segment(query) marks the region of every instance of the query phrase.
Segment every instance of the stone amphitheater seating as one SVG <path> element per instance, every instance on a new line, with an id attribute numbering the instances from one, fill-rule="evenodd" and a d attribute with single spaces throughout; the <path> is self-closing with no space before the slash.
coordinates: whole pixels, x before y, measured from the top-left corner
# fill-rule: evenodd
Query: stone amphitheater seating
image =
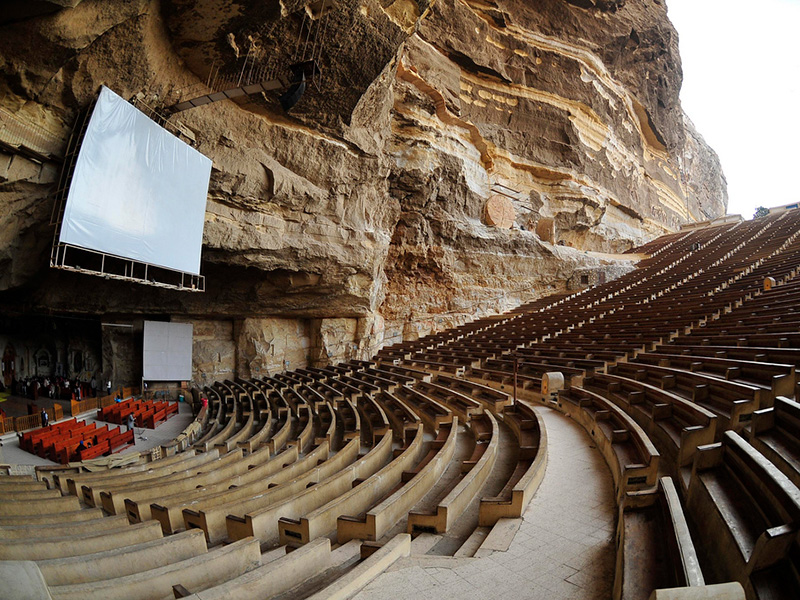
<path id="1" fill-rule="evenodd" d="M 800 362 L 800 218 L 796 210 L 750 222 L 707 227 L 667 236 L 640 249 L 651 254 L 632 272 L 601 286 L 538 299 L 504 314 L 380 350 L 374 360 L 304 368 L 266 378 L 219 381 L 203 390 L 210 403 L 177 439 L 161 448 L 161 459 L 142 452 L 123 460 L 101 459 L 37 470 L 38 482 L 0 475 L 0 557 L 4 561 L 33 560 L 53 598 L 157 598 L 348 597 L 411 549 L 411 535 L 452 533 L 466 517 L 478 527 L 503 527 L 524 515 L 546 472 L 549 440 L 540 411 L 556 407 L 582 426 L 610 467 L 618 513 L 614 599 L 664 598 L 666 588 L 692 588 L 703 597 L 739 597 L 730 587 L 708 586 L 705 582 L 740 581 L 749 598 L 798 598 L 800 491 L 800 406 L 796 403 Z M 565 386 L 555 401 L 540 392 L 544 374 L 563 373 Z M 503 455 L 508 472 L 486 492 Z M 777 281 L 770 291 L 762 286 L 767 275 Z M 35 448 L 34 435 L 21 442 Z"/>

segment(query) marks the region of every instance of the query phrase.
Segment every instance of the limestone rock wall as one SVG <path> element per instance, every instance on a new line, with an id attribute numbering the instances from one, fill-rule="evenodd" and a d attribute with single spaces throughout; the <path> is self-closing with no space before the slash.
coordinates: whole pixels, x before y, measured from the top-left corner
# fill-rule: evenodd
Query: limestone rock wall
<path id="1" fill-rule="evenodd" d="M 581 273 L 604 271 L 609 278 L 632 266 L 595 257 L 592 252 L 619 252 L 689 222 L 725 213 L 725 184 L 718 160 L 684 116 L 678 99 L 681 77 L 676 35 L 661 0 L 340 0 L 327 16 L 325 42 L 316 55 L 324 74 L 287 115 L 270 95 L 212 104 L 173 116 L 194 133 L 198 149 L 214 161 L 203 236 L 206 294 L 184 294 L 55 271 L 47 267 L 52 230 L 48 223 L 58 165 L 39 165 L 19 155 L 0 154 L 0 307 L 14 314 L 100 314 L 128 318 L 169 315 L 195 323 L 195 369 L 201 381 L 248 375 L 369 355 L 383 343 L 410 338 L 508 308 L 550 292 L 572 288 Z M 215 73 L 237 73 L 257 61 L 274 66 L 290 62 L 305 22 L 303 0 L 135 0 L 128 2 L 85 0 L 43 15 L 14 0 L 14 19 L 0 19 L 0 109 L 65 141 L 73 119 L 104 83 L 125 97 L 139 96 L 163 108 L 198 93 Z M 503 198 L 503 227 L 490 226 L 485 213 L 488 199 Z"/>

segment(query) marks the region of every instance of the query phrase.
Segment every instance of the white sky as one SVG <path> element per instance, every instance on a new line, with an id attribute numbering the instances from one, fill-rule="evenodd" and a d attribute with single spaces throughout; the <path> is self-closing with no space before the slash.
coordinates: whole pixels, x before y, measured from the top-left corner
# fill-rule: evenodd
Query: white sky
<path id="1" fill-rule="evenodd" d="M 728 184 L 729 199 L 728 212 L 751 219 L 757 206 L 776 206 L 800 200 L 800 188 L 795 180 L 800 170 L 800 32 L 800 0 L 667 0 L 669 17 L 678 31 L 684 79 L 681 95 L 683 107 L 707 142 L 719 154 Z"/>

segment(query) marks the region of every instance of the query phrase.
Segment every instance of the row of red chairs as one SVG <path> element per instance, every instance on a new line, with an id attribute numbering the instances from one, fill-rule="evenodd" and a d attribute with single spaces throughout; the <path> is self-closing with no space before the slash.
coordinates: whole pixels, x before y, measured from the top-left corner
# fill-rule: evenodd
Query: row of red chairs
<path id="1" fill-rule="evenodd" d="M 103 421 L 120 424 L 125 423 L 129 415 L 133 413 L 136 426 L 141 427 L 154 428 L 161 422 L 178 413 L 178 404 L 169 402 L 148 400 L 140 401 L 129 399 L 98 410 L 97 419 Z"/>
<path id="2" fill-rule="evenodd" d="M 37 444 L 44 438 L 51 435 L 68 430 L 76 425 L 76 418 L 71 419 L 49 426 L 36 429 L 23 433 L 20 437 L 20 448 L 32 453 L 36 453 L 35 448 Z"/>
<path id="3" fill-rule="evenodd" d="M 25 433 L 20 438 L 20 447 L 43 458 L 64 464 L 73 461 L 97 457 L 111 452 L 134 443 L 134 434 L 132 430 L 123 432 L 121 428 L 109 429 L 108 424 L 98 427 L 96 423 L 88 424 L 84 421 L 77 421 L 73 418 L 67 421 Z M 86 446 L 80 453 L 78 449 L 82 440 Z"/>

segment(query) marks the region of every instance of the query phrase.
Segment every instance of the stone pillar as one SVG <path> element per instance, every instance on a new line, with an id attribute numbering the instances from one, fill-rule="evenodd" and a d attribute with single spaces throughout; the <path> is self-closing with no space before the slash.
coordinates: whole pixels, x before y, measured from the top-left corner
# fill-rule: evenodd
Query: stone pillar
<path id="1" fill-rule="evenodd" d="M 235 330 L 236 348 L 236 365 L 238 376 L 246 378 L 256 378 L 306 366 L 308 362 L 308 354 L 311 343 L 308 319 L 267 318 L 249 318 L 236 322 Z"/>
<path id="2" fill-rule="evenodd" d="M 97 382 L 101 393 L 105 393 L 105 383 L 110 379 L 112 383 L 113 389 L 123 386 L 140 384 L 142 375 L 142 330 L 143 324 L 142 320 L 132 321 L 111 323 L 104 323 L 101 330 L 102 336 L 102 354 L 101 381 Z M 69 369 L 69 365 L 65 364 L 65 368 Z M 70 359 L 66 356 L 66 363 Z"/>

